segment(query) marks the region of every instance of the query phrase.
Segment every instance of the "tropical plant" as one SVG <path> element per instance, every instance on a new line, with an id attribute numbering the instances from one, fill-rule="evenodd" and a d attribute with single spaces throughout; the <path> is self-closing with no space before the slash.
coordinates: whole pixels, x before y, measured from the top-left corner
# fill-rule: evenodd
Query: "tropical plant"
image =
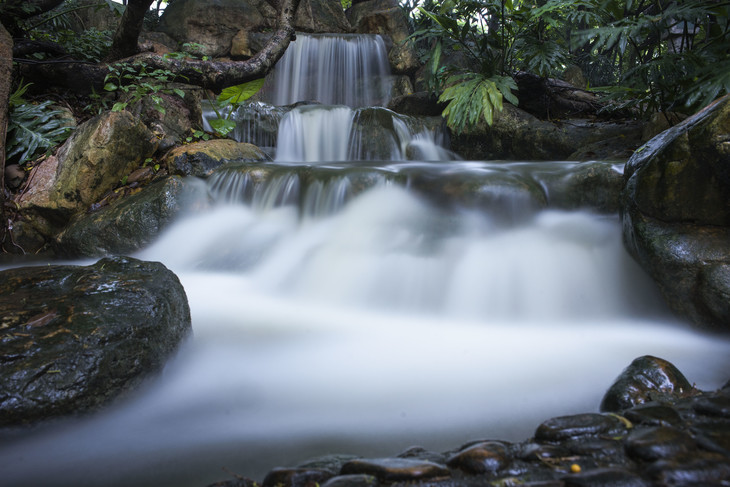
<path id="1" fill-rule="evenodd" d="M 64 112 L 52 107 L 53 103 L 50 99 L 37 104 L 28 102 L 23 97 L 30 84 L 21 85 L 10 97 L 9 102 L 10 109 L 7 136 L 6 156 L 7 160 L 14 160 L 21 164 L 29 160 L 42 151 L 47 151 L 66 140 L 72 131 L 62 117 Z"/>
<path id="2" fill-rule="evenodd" d="M 184 99 L 185 91 L 171 84 L 180 77 L 170 70 L 160 69 L 154 69 L 148 70 L 148 66 L 144 63 L 118 63 L 109 66 L 109 73 L 105 79 L 104 91 L 124 96 L 112 106 L 112 111 L 120 111 L 146 97 L 150 98 L 155 109 L 162 113 L 166 113 L 161 94 L 176 95 Z"/>
<path id="3" fill-rule="evenodd" d="M 223 89 L 219 96 L 211 104 L 216 114 L 217 118 L 210 121 L 210 125 L 217 134 L 224 137 L 235 129 L 236 124 L 232 117 L 235 111 L 247 100 L 256 94 L 262 87 L 265 79 L 261 78 Z"/>

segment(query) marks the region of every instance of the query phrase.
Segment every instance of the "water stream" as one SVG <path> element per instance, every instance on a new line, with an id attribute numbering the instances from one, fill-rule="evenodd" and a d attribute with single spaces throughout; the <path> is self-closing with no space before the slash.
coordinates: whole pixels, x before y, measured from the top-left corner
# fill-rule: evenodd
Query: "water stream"
<path id="1" fill-rule="evenodd" d="M 326 136 L 343 127 L 338 122 L 321 135 L 302 135 L 318 148 L 285 156 L 281 145 L 276 163 L 232 168 L 209 180 L 209 188 L 218 202 L 210 212 L 186 215 L 136 257 L 162 261 L 179 276 L 189 297 L 195 334 L 159 376 L 151 379 L 136 394 L 91 417 L 52 424 L 0 442 L 0 483 L 5 486 L 203 486 L 236 473 L 259 480 L 274 466 L 292 466 L 314 456 L 330 453 L 383 456 L 394 455 L 413 444 L 441 451 L 475 438 L 526 439 L 543 419 L 559 415 L 597 410 L 600 399 L 617 374 L 637 356 L 651 354 L 670 360 L 701 388 L 715 389 L 728 379 L 730 341 L 696 331 L 670 316 L 651 282 L 623 250 L 618 217 L 586 210 L 564 211 L 526 203 L 521 193 L 504 193 L 500 205 L 487 208 L 459 200 L 446 203 L 416 184 L 416 175 L 463 180 L 507 172 L 538 173 L 536 166 L 523 163 L 410 162 L 402 149 L 388 162 L 337 161 L 353 147 Z M 326 110 L 352 119 L 351 107 Z"/>

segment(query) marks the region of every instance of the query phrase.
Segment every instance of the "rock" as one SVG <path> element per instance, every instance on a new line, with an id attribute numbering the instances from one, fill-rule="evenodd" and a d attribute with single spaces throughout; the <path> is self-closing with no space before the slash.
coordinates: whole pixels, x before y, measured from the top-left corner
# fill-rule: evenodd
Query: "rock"
<path id="1" fill-rule="evenodd" d="M 388 108 L 398 113 L 406 115 L 425 116 L 440 116 L 447 104 L 443 103 L 439 103 L 436 96 L 424 91 L 420 91 L 412 94 L 394 97 L 388 104 Z"/>
<path id="2" fill-rule="evenodd" d="M 10 164 L 5 166 L 4 173 L 4 181 L 7 186 L 12 190 L 18 189 L 23 182 L 25 178 L 25 171 L 17 164 Z"/>
<path id="3" fill-rule="evenodd" d="M 693 391 L 693 387 L 678 369 L 668 361 L 650 356 L 644 356 L 636 359 L 622 372 L 603 397 L 600 407 L 600 411 L 617 412 L 641 404 L 667 397 L 682 397 L 690 395 Z"/>
<path id="4" fill-rule="evenodd" d="M 178 0 L 168 5 L 160 19 L 159 29 L 180 43 L 193 42 L 203 46 L 201 53 L 212 57 L 241 56 L 241 51 L 231 52 L 234 37 L 240 40 L 241 32 L 251 35 L 268 31 L 276 27 L 277 11 L 264 0 Z M 345 16 L 339 0 L 302 0 L 297 11 L 294 24 L 298 31 L 318 33 L 346 33 L 352 30 Z M 252 54 L 257 50 L 251 49 Z"/>
<path id="5" fill-rule="evenodd" d="M 343 475 L 332 478 L 325 482 L 321 487 L 377 487 L 379 484 L 378 480 L 373 476 L 362 474 L 357 474 L 353 475 Z"/>
<path id="6" fill-rule="evenodd" d="M 501 159 L 518 160 L 590 160 L 605 156 L 604 152 L 579 151 L 590 145 L 613 138 L 610 154 L 618 156 L 629 153 L 639 145 L 640 124 L 636 122 L 602 122 L 578 119 L 554 122 L 540 120 L 534 116 L 506 102 L 502 112 L 495 113 L 493 125 L 489 127 L 482 119 L 476 127 L 467 129 L 460 134 L 451 133 L 451 148 L 466 160 L 497 160 Z"/>
<path id="7" fill-rule="evenodd" d="M 470 474 L 494 474 L 499 471 L 504 470 L 512 462 L 506 445 L 500 442 L 492 441 L 476 443 L 475 444 L 465 448 L 448 459 L 447 466 L 452 469 L 457 469 Z"/>
<path id="8" fill-rule="evenodd" d="M 0 307 L 3 311 L 0 347 L 0 412 L 0 426 L 18 425 L 96 409 L 129 390 L 150 374 L 159 370 L 191 330 L 190 314 L 185 293 L 176 276 L 159 263 L 149 263 L 129 258 L 105 258 L 90 266 L 45 266 L 16 268 L 0 272 Z"/>
<path id="9" fill-rule="evenodd" d="M 652 139 L 638 150 L 625 166 L 626 181 L 621 204 L 624 243 L 630 253 L 655 281 L 668 304 L 675 313 L 697 325 L 716 330 L 730 331 L 730 309 L 727 298 L 730 294 L 730 278 L 727 271 L 730 260 L 730 150 L 730 96 L 726 96 L 699 113 Z"/>
<path id="10" fill-rule="evenodd" d="M 393 72 L 400 74 L 413 74 L 420 66 L 413 43 L 409 38 L 410 34 L 406 14 L 396 0 L 370 0 L 354 4 L 347 11 L 347 17 L 355 32 L 365 34 L 377 34 L 385 37 L 389 60 Z"/>
<path id="11" fill-rule="evenodd" d="M 130 254 L 151 243 L 180 213 L 194 209 L 202 209 L 208 206 L 207 188 L 203 181 L 192 178 L 183 179 L 175 176 L 152 184 L 143 188 L 137 193 L 119 200 L 114 203 L 95 212 L 86 214 L 75 220 L 56 238 L 57 254 L 72 258 L 83 257 L 95 257 L 112 254 Z"/>
<path id="12" fill-rule="evenodd" d="M 644 425 L 669 426 L 678 425 L 681 421 L 681 417 L 675 410 L 667 406 L 652 404 L 640 405 L 634 407 L 630 410 L 625 412 L 625 416 L 629 421 Z"/>
<path id="13" fill-rule="evenodd" d="M 242 143 L 229 139 L 214 139 L 206 141 L 201 141 L 175 148 L 166 156 L 164 163 L 168 166 L 170 174 L 204 177 L 210 176 L 215 169 L 227 163 L 236 162 L 263 162 L 271 160 L 268 156 L 256 146 L 248 143 Z"/>
<path id="14" fill-rule="evenodd" d="M 543 441 L 547 442 L 578 438 L 587 436 L 608 435 L 614 434 L 625 431 L 626 426 L 621 420 L 614 416 L 594 413 L 586 413 L 553 418 L 542 423 L 537 429 L 535 433 L 535 439 L 539 441 Z"/>
<path id="15" fill-rule="evenodd" d="M 592 487 L 596 486 L 609 487 L 649 487 L 651 484 L 643 479 L 637 474 L 618 468 L 603 468 L 599 469 L 593 469 L 563 477 L 564 487 Z"/>
<path id="16" fill-rule="evenodd" d="M 158 143 L 155 137 L 142 122 L 126 111 L 104 113 L 79 126 L 72 136 L 60 147 L 55 155 L 51 156 L 34 168 L 29 176 L 30 184 L 17 201 L 22 211 L 34 215 L 33 220 L 48 222 L 44 228 L 39 230 L 41 234 L 50 235 L 58 228 L 62 227 L 74 214 L 85 210 L 120 183 L 121 179 L 154 153 Z"/>
<path id="17" fill-rule="evenodd" d="M 309 487 L 326 482 L 329 479 L 335 475 L 326 470 L 311 468 L 276 468 L 267 474 L 262 483 L 262 487 Z"/>
<path id="18" fill-rule="evenodd" d="M 623 165 L 606 162 L 587 161 L 582 163 L 558 166 L 546 165 L 544 171 L 538 167 L 532 174 L 545 189 L 549 206 L 553 208 L 568 209 L 590 208 L 597 211 L 608 213 L 617 213 L 619 209 L 621 193 L 623 186 Z"/>
<path id="19" fill-rule="evenodd" d="M 274 27 L 270 18 L 264 16 L 261 12 L 258 4 L 263 2 L 240 0 L 217 0 L 213 1 L 191 0 L 177 0 L 166 7 L 164 12 L 160 19 L 158 30 L 168 35 L 180 43 L 189 42 L 203 45 L 201 54 L 213 57 L 221 57 L 229 54 L 232 40 L 240 30 L 253 31 L 259 31 Z"/>
<path id="20" fill-rule="evenodd" d="M 159 152 L 166 151 L 183 142 L 185 135 L 199 126 L 202 118 L 201 103 L 204 96 L 202 89 L 182 84 L 176 84 L 168 87 L 182 90 L 185 96 L 181 97 L 177 95 L 161 93 L 156 95 L 162 101 L 157 105 L 150 96 L 145 97 L 132 107 L 132 113 L 141 119 L 146 126 L 152 131 L 159 140 Z"/>
<path id="21" fill-rule="evenodd" d="M 295 18 L 295 28 L 300 31 L 311 33 L 348 33 L 352 32 L 352 27 L 346 16 L 341 4 L 340 0 L 301 0 Z"/>
<path id="22" fill-rule="evenodd" d="M 429 461 L 413 459 L 395 458 L 382 458 L 380 459 L 373 459 L 351 460 L 344 465 L 340 473 L 343 475 L 362 474 L 370 475 L 382 482 L 389 482 L 414 481 L 449 476 L 449 470 L 444 466 Z"/>
<path id="23" fill-rule="evenodd" d="M 630 455 L 643 461 L 652 462 L 656 460 L 669 458 L 677 455 L 681 453 L 687 453 L 695 447 L 694 441 L 689 434 L 675 428 L 666 426 L 661 426 L 648 429 L 635 431 L 629 435 L 626 441 L 626 448 Z"/>

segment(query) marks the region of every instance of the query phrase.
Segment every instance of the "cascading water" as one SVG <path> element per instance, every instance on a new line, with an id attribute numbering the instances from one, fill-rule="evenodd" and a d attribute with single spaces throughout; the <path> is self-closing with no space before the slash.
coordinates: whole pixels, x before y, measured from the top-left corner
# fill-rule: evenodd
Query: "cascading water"
<path id="1" fill-rule="evenodd" d="M 306 162 L 307 148 L 302 159 L 224 167 L 207 182 L 218 205 L 208 213 L 187 215 L 136 257 L 162 261 L 180 277 L 190 301 L 194 336 L 160 375 L 136 393 L 97 415 L 41 427 L 0 442 L 1 481 L 4 486 L 202 486 L 237 474 L 258 479 L 275 466 L 291 466 L 327 452 L 391 457 L 414 443 L 436 451 L 452 448 L 474 438 L 524 439 L 532 435 L 538 423 L 552 416 L 596 410 L 603 394 L 614 378 L 635 357 L 649 353 L 672 361 L 700 388 L 717 388 L 725 381 L 730 359 L 730 341 L 690 330 L 669 316 L 651 282 L 623 250 L 617 217 L 583 210 L 569 211 L 548 208 L 560 198 L 548 173 L 563 175 L 580 166 L 574 163 L 401 162 Z M 321 131 L 310 124 L 297 128 L 316 144 L 331 144 L 322 133 L 336 134 L 340 126 Z M 354 127 L 360 123 L 349 107 L 324 108 L 343 116 Z M 397 138 L 401 153 L 416 150 L 418 143 Z M 359 143 L 366 152 L 385 138 L 381 136 Z M 388 134 L 403 130 L 391 116 Z"/>

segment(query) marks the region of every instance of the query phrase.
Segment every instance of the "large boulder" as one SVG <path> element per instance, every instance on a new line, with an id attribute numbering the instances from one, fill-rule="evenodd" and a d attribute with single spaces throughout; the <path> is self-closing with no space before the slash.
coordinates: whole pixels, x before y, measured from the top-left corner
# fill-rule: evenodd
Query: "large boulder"
<path id="1" fill-rule="evenodd" d="M 187 211 L 206 208 L 208 204 L 207 187 L 202 180 L 195 178 L 182 178 L 174 176 L 142 188 L 140 192 L 119 200 L 95 212 L 82 215 L 71 223 L 56 239 L 57 254 L 69 257 L 96 257 L 113 254 L 127 254 L 132 253 L 151 243 L 175 218 Z"/>
<path id="2" fill-rule="evenodd" d="M 355 32 L 367 34 L 378 34 L 384 37 L 388 50 L 389 59 L 392 70 L 396 73 L 406 73 L 411 74 L 418 69 L 420 65 L 413 43 L 409 38 L 410 33 L 406 14 L 399 4 L 397 0 L 369 0 L 355 4 L 347 10 L 347 17 Z"/>
<path id="3" fill-rule="evenodd" d="M 726 96 L 687 120 L 655 137 L 637 151 L 627 164 L 625 171 L 626 183 L 623 194 L 621 210 L 624 240 L 627 249 L 657 283 L 668 304 L 679 315 L 699 325 L 726 331 L 730 330 L 730 212 L 730 96 Z"/>
<path id="4" fill-rule="evenodd" d="M 470 128 L 459 134 L 452 134 L 451 143 L 453 150 L 466 159 L 479 160 L 504 159 L 521 160 L 605 160 L 609 159 L 626 160 L 641 143 L 641 124 L 637 122 L 605 122 L 578 119 L 561 121 L 544 121 L 506 102 L 502 111 L 495 113 L 493 125 L 489 127 L 482 119 L 476 127 Z"/>
<path id="5" fill-rule="evenodd" d="M 96 409 L 129 390 L 150 374 L 159 370 L 191 330 L 190 314 L 185 292 L 176 276 L 161 264 L 144 262 L 135 259 L 119 257 L 103 259 L 90 266 L 45 266 L 17 268 L 0 272 L 0 307 L 3 311 L 0 352 L 0 426 L 18 425 Z"/>
<path id="6" fill-rule="evenodd" d="M 264 0 L 178 0 L 169 5 L 161 17 L 159 29 L 180 43 L 192 42 L 203 46 L 201 53 L 214 57 L 229 56 L 234 45 L 234 56 L 251 56 L 254 50 L 249 51 L 250 38 L 253 34 L 268 31 L 276 27 L 277 11 Z M 300 31 L 319 33 L 343 33 L 350 32 L 351 28 L 345 16 L 339 0 L 301 0 L 295 18 L 295 28 Z M 244 38 L 247 47 L 241 51 L 240 45 Z"/>
<path id="7" fill-rule="evenodd" d="M 142 122 L 127 111 L 104 113 L 79 126 L 72 136 L 61 146 L 55 155 L 51 156 L 34 168 L 29 177 L 29 184 L 17 201 L 22 212 L 33 215 L 35 223 L 43 227 L 39 233 L 48 235 L 64 225 L 74 214 L 87 209 L 101 197 L 118 185 L 121 179 L 154 153 L 158 145 L 156 137 Z"/>

